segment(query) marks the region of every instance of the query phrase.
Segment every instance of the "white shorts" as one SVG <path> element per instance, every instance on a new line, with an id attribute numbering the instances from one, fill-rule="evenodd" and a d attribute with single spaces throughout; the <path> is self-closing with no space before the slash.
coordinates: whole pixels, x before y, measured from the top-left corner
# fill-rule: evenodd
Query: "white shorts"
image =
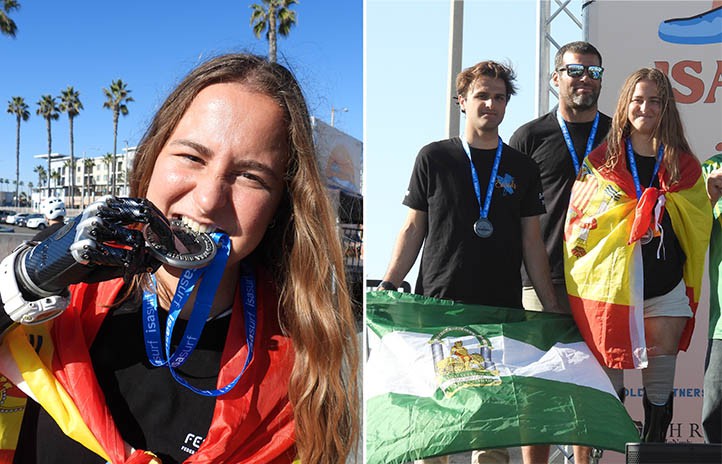
<path id="1" fill-rule="evenodd" d="M 665 316 L 670 317 L 682 317 L 689 318 L 693 316 L 686 293 L 686 286 L 683 278 L 676 287 L 666 294 L 644 300 L 644 318 Z"/>
<path id="2" fill-rule="evenodd" d="M 528 311 L 544 311 L 543 306 L 532 286 L 524 286 L 522 289 L 522 304 L 524 309 Z M 559 312 L 563 314 L 571 314 L 571 310 L 565 284 L 563 283 L 559 283 L 557 284 L 553 284 L 559 307 Z"/>

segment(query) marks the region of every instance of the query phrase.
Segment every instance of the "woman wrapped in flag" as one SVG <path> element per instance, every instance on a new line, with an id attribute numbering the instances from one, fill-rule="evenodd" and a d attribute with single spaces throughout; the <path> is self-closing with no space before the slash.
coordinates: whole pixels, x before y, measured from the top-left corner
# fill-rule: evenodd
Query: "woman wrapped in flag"
<path id="1" fill-rule="evenodd" d="M 292 74 L 282 66 L 252 55 L 232 54 L 211 59 L 190 72 L 160 107 L 138 148 L 130 181 L 132 198 L 109 197 L 88 207 L 78 218 L 41 243 L 23 245 L 1 263 L 0 288 L 2 295 L 0 361 L 1 386 L 0 443 L 2 463 L 289 463 L 297 459 L 305 463 L 344 463 L 357 438 L 357 402 L 355 325 L 345 284 L 342 256 L 324 186 L 318 172 L 308 111 L 302 92 Z"/>
<path id="2" fill-rule="evenodd" d="M 699 161 L 691 152 L 676 105 L 669 79 L 658 69 L 644 68 L 632 73 L 623 85 L 606 142 L 589 154 L 574 186 L 565 226 L 565 268 L 567 289 L 574 317 L 586 341 L 609 375 L 620 397 L 624 395 L 623 369 L 642 369 L 645 417 L 642 440 L 663 443 L 673 412 L 672 393 L 677 352 L 688 348 L 694 324 L 694 316 L 699 299 L 705 256 L 711 228 L 711 212 Z"/>

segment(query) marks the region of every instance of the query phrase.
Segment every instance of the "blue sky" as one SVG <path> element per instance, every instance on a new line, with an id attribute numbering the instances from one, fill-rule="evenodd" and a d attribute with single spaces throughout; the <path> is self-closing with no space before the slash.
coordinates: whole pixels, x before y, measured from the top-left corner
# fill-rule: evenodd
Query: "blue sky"
<path id="1" fill-rule="evenodd" d="M 366 138 L 364 148 L 366 168 L 365 217 L 365 271 L 367 278 L 379 279 L 383 276 L 398 232 L 409 209 L 401 204 L 418 149 L 430 142 L 446 138 L 445 127 L 446 89 L 450 0 L 366 0 L 365 70 L 366 74 Z M 517 73 L 518 93 L 510 100 L 504 121 L 500 127 L 500 134 L 506 142 L 517 127 L 534 118 L 536 53 L 536 0 L 465 0 L 462 68 L 486 59 L 510 63 Z M 582 31 L 564 17 L 553 25 L 555 38 L 562 43 L 582 39 Z M 573 0 L 568 7 L 576 15 L 580 14 L 582 1 Z M 414 287 L 416 272 L 415 267 L 406 279 Z"/>
<path id="2" fill-rule="evenodd" d="M 85 110 L 74 120 L 76 156 L 101 156 L 113 149 L 112 112 L 101 107 L 105 99 L 101 90 L 118 77 L 126 82 L 135 101 L 129 104 L 129 115 L 120 119 L 118 133 L 118 150 L 138 143 L 154 111 L 181 77 L 202 59 L 226 52 L 249 52 L 266 55 L 268 42 L 254 37 L 249 25 L 252 1 L 220 0 L 204 3 L 176 0 L 108 2 L 92 0 L 66 2 L 21 0 L 21 9 L 11 15 L 19 27 L 16 39 L 0 36 L 2 67 L 0 74 L 0 178 L 15 179 L 15 117 L 5 111 L 12 96 L 23 96 L 29 107 L 32 117 L 21 125 L 21 181 L 38 183 L 32 168 L 47 161 L 34 159 L 33 155 L 47 153 L 46 121 L 36 115 L 37 102 L 43 94 L 57 95 L 70 84 L 78 91 Z M 343 1 L 343 9 L 335 0 L 301 0 L 294 7 L 298 20 L 289 37 L 279 40 L 279 61 L 293 70 L 305 91 L 312 114 L 329 123 L 332 107 L 349 109 L 335 114 L 335 126 L 361 140 L 363 129 L 362 61 L 362 0 Z M 52 123 L 52 151 L 69 154 L 69 135 L 67 114 Z"/>

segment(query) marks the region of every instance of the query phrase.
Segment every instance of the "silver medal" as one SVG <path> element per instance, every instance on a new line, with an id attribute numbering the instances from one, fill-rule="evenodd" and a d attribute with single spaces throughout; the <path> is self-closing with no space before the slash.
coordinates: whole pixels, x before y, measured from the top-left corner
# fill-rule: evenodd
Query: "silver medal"
<path id="1" fill-rule="evenodd" d="M 640 239 L 640 244 L 645 245 L 651 242 L 654 236 L 653 230 L 650 227 L 643 235 Z"/>
<path id="2" fill-rule="evenodd" d="M 473 226 L 475 234 L 481 238 L 487 238 L 491 236 L 493 232 L 493 226 L 491 222 L 486 218 L 480 217 L 474 224 Z"/>
<path id="3" fill-rule="evenodd" d="M 170 222 L 175 242 L 175 249 L 171 250 L 163 243 L 155 232 L 148 226 L 144 227 L 143 234 L 147 245 L 155 258 L 163 263 L 174 267 L 187 269 L 203 267 L 211 262 L 217 252 L 217 247 L 209 234 L 194 232 L 177 219 Z"/>

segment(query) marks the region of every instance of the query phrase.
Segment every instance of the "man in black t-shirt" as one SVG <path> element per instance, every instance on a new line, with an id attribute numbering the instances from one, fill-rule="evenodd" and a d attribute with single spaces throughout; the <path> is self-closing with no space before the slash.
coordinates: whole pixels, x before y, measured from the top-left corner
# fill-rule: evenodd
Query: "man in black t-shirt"
<path id="1" fill-rule="evenodd" d="M 509 145 L 532 158 L 539 167 L 547 211 L 541 217 L 541 231 L 550 263 L 551 275 L 560 309 L 567 314 L 571 313 L 566 292 L 563 257 L 563 229 L 572 187 L 584 157 L 605 139 L 612 120 L 598 111 L 597 102 L 601 89 L 603 68 L 601 55 L 594 46 L 586 42 L 572 42 L 560 48 L 555 57 L 555 69 L 552 79 L 559 92 L 559 105 L 547 114 L 523 125 L 512 135 Z M 522 268 L 523 294 L 523 305 L 526 310 L 545 310 L 533 287 L 526 268 Z M 587 464 L 589 457 L 589 448 L 574 446 L 576 464 Z"/>
<path id="2" fill-rule="evenodd" d="M 423 244 L 424 248 L 415 293 L 471 303 L 521 308 L 519 267 L 521 262 L 531 260 L 529 268 L 534 270 L 531 277 L 541 286 L 548 281 L 548 264 L 539 232 L 539 216 L 545 212 L 538 170 L 535 163 L 499 140 L 498 127 L 503 119 L 508 98 L 515 93 L 512 70 L 495 62 L 485 61 L 463 71 L 457 77 L 458 100 L 466 119 L 464 136 L 432 143 L 422 148 L 417 158 L 406 195 L 403 203 L 411 209 L 399 235 L 382 287 L 397 288 L 412 266 Z M 483 216 L 493 229 L 488 237 L 478 236 L 474 226 Z M 496 161 L 498 166 L 492 180 L 491 195 L 488 207 L 484 210 L 491 174 Z M 557 303 L 550 292 L 546 305 L 555 308 Z M 473 174 L 477 177 L 479 195 L 475 193 Z"/>
<path id="3" fill-rule="evenodd" d="M 423 244 L 421 264 L 415 292 L 424 295 L 472 303 L 517 308 L 521 308 L 521 262 L 526 263 L 532 281 L 546 308 L 557 311 L 557 304 L 549 275 L 548 260 L 540 234 L 539 216 L 545 212 L 538 169 L 534 162 L 502 142 L 498 134 L 498 127 L 504 117 L 508 99 L 515 93 L 513 70 L 492 61 L 485 61 L 462 71 L 456 78 L 458 100 L 462 111 L 466 116 L 464 136 L 432 143 L 422 148 L 416 160 L 408 191 L 403 202 L 410 210 L 397 239 L 390 263 L 380 288 L 395 290 L 412 267 Z M 524 462 L 537 462 L 532 452 L 536 447 L 523 447 Z"/>
<path id="4" fill-rule="evenodd" d="M 561 47 L 555 57 L 555 69 L 552 79 L 559 92 L 559 105 L 547 114 L 523 125 L 512 135 L 509 144 L 535 161 L 539 167 L 547 212 L 540 217 L 542 235 L 550 262 L 551 274 L 561 309 L 566 313 L 570 313 L 565 287 L 562 246 L 563 242 L 563 227 L 572 187 L 583 158 L 606 137 L 611 121 L 609 117 L 597 111 L 597 103 L 602 84 L 602 58 L 597 49 L 587 42 L 572 42 Z M 523 301 L 525 309 L 542 310 L 541 306 L 532 286 L 526 269 L 522 269 L 522 279 L 524 288 Z M 564 133 L 566 129 L 571 145 L 567 144 Z"/>

